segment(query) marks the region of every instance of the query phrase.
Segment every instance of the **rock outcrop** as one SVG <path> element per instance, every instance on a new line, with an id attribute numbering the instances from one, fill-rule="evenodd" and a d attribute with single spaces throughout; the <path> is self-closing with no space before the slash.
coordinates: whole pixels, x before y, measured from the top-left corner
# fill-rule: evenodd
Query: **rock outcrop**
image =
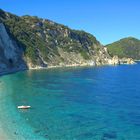
<path id="1" fill-rule="evenodd" d="M 133 60 L 135 59 L 129 58 L 121 58 L 120 60 L 120 64 L 135 64 L 137 63 Z"/>
<path id="2" fill-rule="evenodd" d="M 112 58 L 108 60 L 108 64 L 111 65 L 119 65 L 120 64 L 120 60 L 118 56 L 113 56 Z"/>
<path id="3" fill-rule="evenodd" d="M 128 58 L 127 60 L 127 64 L 136 64 L 136 63 L 132 58 Z"/>

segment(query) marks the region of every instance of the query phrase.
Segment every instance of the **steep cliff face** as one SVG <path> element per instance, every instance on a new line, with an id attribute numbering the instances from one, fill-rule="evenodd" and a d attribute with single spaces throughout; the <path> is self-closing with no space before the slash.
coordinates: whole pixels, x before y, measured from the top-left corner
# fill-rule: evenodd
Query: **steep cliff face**
<path id="1" fill-rule="evenodd" d="M 0 73 L 5 72 L 20 70 L 22 70 L 27 68 L 22 56 L 23 52 L 17 45 L 15 41 L 11 39 L 7 33 L 7 32 L 4 25 L 2 24 L 4 23 L 0 23 Z"/>
<path id="2" fill-rule="evenodd" d="M 28 16 L 19 17 L 15 15 L 0 10 L 0 23 L 1 32 L 0 30 L 1 43 L 0 47 L 1 51 L 1 67 L 3 67 L 1 70 L 12 68 L 34 68 L 38 67 L 57 66 L 80 65 L 99 65 L 108 64 L 108 62 L 111 58 L 108 53 L 107 49 L 102 46 L 98 40 L 92 35 L 83 31 L 73 30 L 63 25 L 47 20 L 36 17 Z"/>

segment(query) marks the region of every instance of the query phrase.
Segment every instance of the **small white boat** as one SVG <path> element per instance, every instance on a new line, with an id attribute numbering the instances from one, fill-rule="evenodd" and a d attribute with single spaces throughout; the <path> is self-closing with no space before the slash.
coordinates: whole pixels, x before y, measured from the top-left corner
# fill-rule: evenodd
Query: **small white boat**
<path id="1" fill-rule="evenodd" d="M 32 107 L 30 106 L 19 106 L 16 108 L 21 109 L 28 109 Z"/>

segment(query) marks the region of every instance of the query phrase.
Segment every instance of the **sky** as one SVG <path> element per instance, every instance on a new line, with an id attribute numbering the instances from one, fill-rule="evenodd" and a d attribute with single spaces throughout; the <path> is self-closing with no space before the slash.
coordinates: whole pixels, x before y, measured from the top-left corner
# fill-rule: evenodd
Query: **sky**
<path id="1" fill-rule="evenodd" d="M 83 30 L 92 34 L 103 44 L 105 45 L 113 42 L 125 37 L 135 37 L 139 39 L 140 39 L 140 0 L 0 0 L 0 8 L 4 10 L 15 14 L 20 16 L 25 15 L 31 15 L 52 20 L 59 23 L 66 25 L 73 29 Z"/>

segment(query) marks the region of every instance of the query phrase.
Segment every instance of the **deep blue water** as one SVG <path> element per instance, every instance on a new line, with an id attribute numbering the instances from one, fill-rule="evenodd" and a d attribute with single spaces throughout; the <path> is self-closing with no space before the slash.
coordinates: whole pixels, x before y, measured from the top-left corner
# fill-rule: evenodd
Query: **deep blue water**
<path id="1" fill-rule="evenodd" d="M 29 140 L 42 140 L 46 139 L 51 140 L 140 140 L 140 64 L 135 65 L 107 66 L 102 67 L 84 68 L 75 68 L 40 70 L 36 71 L 36 70 L 21 72 L 15 74 L 4 76 L 0 78 L 0 126 L 6 130 L 11 139 L 16 140 L 26 139 Z M 31 105 L 33 109 L 27 110 L 19 110 L 15 107 L 22 104 Z"/>

